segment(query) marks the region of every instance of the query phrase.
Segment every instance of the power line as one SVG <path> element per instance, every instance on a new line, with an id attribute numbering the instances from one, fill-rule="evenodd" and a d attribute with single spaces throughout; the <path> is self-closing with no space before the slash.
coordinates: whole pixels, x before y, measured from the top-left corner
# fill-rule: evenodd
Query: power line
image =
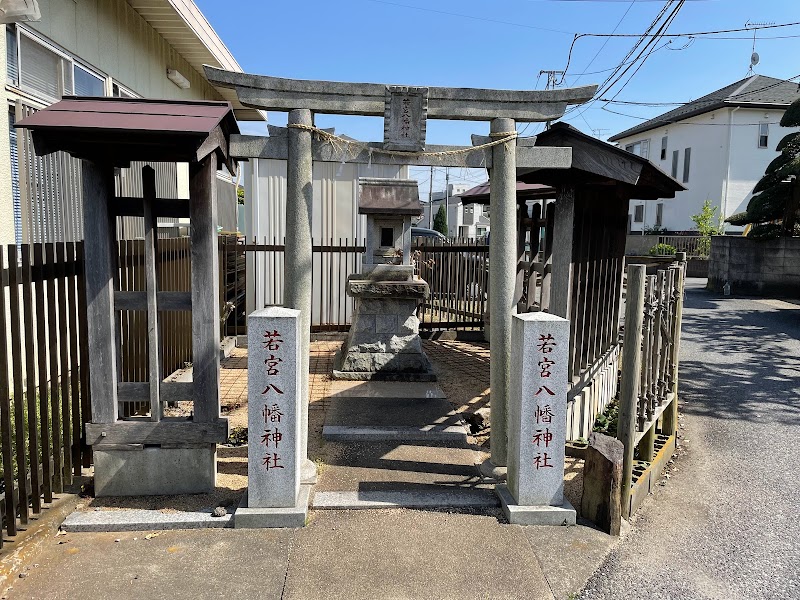
<path id="1" fill-rule="evenodd" d="M 594 62 L 599 56 L 608 43 L 611 38 L 607 37 L 600 48 L 591 60 L 583 69 L 588 69 Z M 611 33 L 615 33 L 637 0 L 632 0 L 624 13 L 615 26 Z M 573 84 L 577 82 L 581 75 L 578 75 L 578 77 L 573 83 Z M 585 70 L 583 74 L 586 74 Z M 563 82 L 563 76 L 562 79 Z"/>

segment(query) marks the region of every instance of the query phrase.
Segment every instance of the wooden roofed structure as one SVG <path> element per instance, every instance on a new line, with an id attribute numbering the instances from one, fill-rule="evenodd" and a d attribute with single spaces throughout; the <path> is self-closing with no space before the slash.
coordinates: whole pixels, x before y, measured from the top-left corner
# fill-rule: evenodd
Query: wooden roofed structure
<path id="1" fill-rule="evenodd" d="M 83 160 L 84 240 L 89 354 L 89 378 L 91 398 L 91 422 L 86 425 L 87 444 L 94 446 L 96 495 L 137 495 L 206 492 L 214 488 L 216 476 L 216 443 L 227 440 L 227 420 L 220 417 L 219 394 L 219 321 L 216 172 L 225 163 L 233 174 L 237 168 L 228 151 L 229 135 L 239 132 L 229 103 L 221 102 L 69 97 L 17 123 L 17 127 L 31 129 L 37 155 L 65 151 Z M 191 292 L 157 290 L 156 224 L 159 215 L 191 218 Z M 191 382 L 161 381 L 159 350 L 159 313 L 165 311 L 192 311 L 193 378 Z M 132 161 L 189 162 L 189 200 L 156 198 L 154 169 L 143 168 L 143 198 L 117 196 L 114 187 L 114 167 L 126 166 Z M 145 290 L 119 291 L 116 216 L 143 216 L 145 233 Z M 120 381 L 119 311 L 145 311 L 147 316 L 149 380 L 140 382 Z M 164 417 L 165 404 L 177 401 L 192 401 L 191 417 Z"/>

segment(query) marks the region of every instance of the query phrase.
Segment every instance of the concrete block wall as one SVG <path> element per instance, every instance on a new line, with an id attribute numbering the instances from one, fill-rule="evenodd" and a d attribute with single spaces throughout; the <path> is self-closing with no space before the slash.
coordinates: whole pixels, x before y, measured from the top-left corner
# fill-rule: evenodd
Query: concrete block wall
<path id="1" fill-rule="evenodd" d="M 764 295 L 790 297 L 800 297 L 800 238 L 781 238 L 776 240 L 758 241 L 742 237 L 722 236 L 713 236 L 709 264 L 708 289 L 721 291 L 726 282 L 730 282 L 732 295 Z"/>
<path id="2" fill-rule="evenodd" d="M 659 235 L 638 235 L 632 234 L 627 236 L 626 240 L 625 255 L 642 256 L 648 255 L 650 248 L 659 243 Z"/>

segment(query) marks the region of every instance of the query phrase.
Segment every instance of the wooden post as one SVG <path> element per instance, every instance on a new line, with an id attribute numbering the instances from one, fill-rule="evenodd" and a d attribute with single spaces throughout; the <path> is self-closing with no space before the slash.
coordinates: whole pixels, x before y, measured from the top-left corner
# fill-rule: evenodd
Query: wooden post
<path id="1" fill-rule="evenodd" d="M 618 424 L 618 437 L 624 446 L 622 489 L 622 516 L 626 518 L 630 517 L 630 499 L 634 450 L 634 441 L 636 433 L 637 403 L 641 366 L 642 327 L 644 316 L 644 294 L 646 271 L 645 265 L 628 265 L 627 274 L 626 315 L 623 348 L 622 375 Z"/>
<path id="2" fill-rule="evenodd" d="M 156 218 L 153 213 L 153 206 L 156 198 L 155 177 L 155 170 L 149 165 L 142 168 L 143 194 L 143 207 L 145 242 L 144 264 L 147 300 L 147 323 L 149 368 L 150 407 L 152 421 L 160 421 L 162 410 L 160 398 L 160 384 L 161 380 L 159 330 L 157 301 L 158 283 L 156 268 L 156 251 L 157 239 Z"/>
<path id="3" fill-rule="evenodd" d="M 114 423 L 118 419 L 117 386 L 118 377 L 117 314 L 114 309 L 114 294 L 117 251 L 115 218 L 111 214 L 109 208 L 114 196 L 113 169 L 110 165 L 101 165 L 83 160 L 82 167 L 84 229 L 86 235 L 84 243 L 85 278 L 86 288 L 88 333 L 90 383 L 91 407 L 91 422 L 96 423 Z"/>
<path id="4" fill-rule="evenodd" d="M 664 435 L 671 436 L 677 432 L 678 422 L 678 371 L 684 292 L 686 265 L 686 252 L 680 252 L 675 255 L 679 265 L 677 272 L 675 284 L 677 297 L 676 301 L 674 335 L 671 348 L 672 356 L 671 366 L 672 370 L 672 391 L 674 395 L 672 403 L 663 413 L 662 430 Z"/>
<path id="5" fill-rule="evenodd" d="M 217 190 L 216 185 L 217 155 L 213 151 L 202 162 L 190 164 L 191 275 L 192 323 L 194 422 L 216 422 L 220 415 L 219 402 L 219 297 L 218 290 L 219 282 L 217 265 L 218 257 L 217 228 Z"/>
<path id="6" fill-rule="evenodd" d="M 553 238 L 558 241 L 553 251 L 549 312 L 558 316 L 569 319 L 571 310 L 573 256 L 575 209 L 575 187 L 568 185 L 559 186 L 554 213 Z"/>

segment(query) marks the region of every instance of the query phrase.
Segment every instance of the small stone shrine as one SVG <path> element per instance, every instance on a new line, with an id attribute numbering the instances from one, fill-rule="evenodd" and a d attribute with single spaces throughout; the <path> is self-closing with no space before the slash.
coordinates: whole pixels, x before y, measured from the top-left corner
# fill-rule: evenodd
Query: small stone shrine
<path id="1" fill-rule="evenodd" d="M 406 180 L 362 178 L 359 183 L 359 213 L 367 215 L 368 220 L 366 246 L 361 273 L 350 277 L 347 283 L 347 294 L 355 299 L 353 319 L 349 335 L 335 359 L 334 378 L 352 380 L 435 381 L 430 361 L 422 350 L 419 334 L 419 321 L 416 315 L 418 303 L 428 297 L 429 288 L 425 280 L 415 279 L 411 259 L 411 218 L 422 214 L 416 181 Z"/>

